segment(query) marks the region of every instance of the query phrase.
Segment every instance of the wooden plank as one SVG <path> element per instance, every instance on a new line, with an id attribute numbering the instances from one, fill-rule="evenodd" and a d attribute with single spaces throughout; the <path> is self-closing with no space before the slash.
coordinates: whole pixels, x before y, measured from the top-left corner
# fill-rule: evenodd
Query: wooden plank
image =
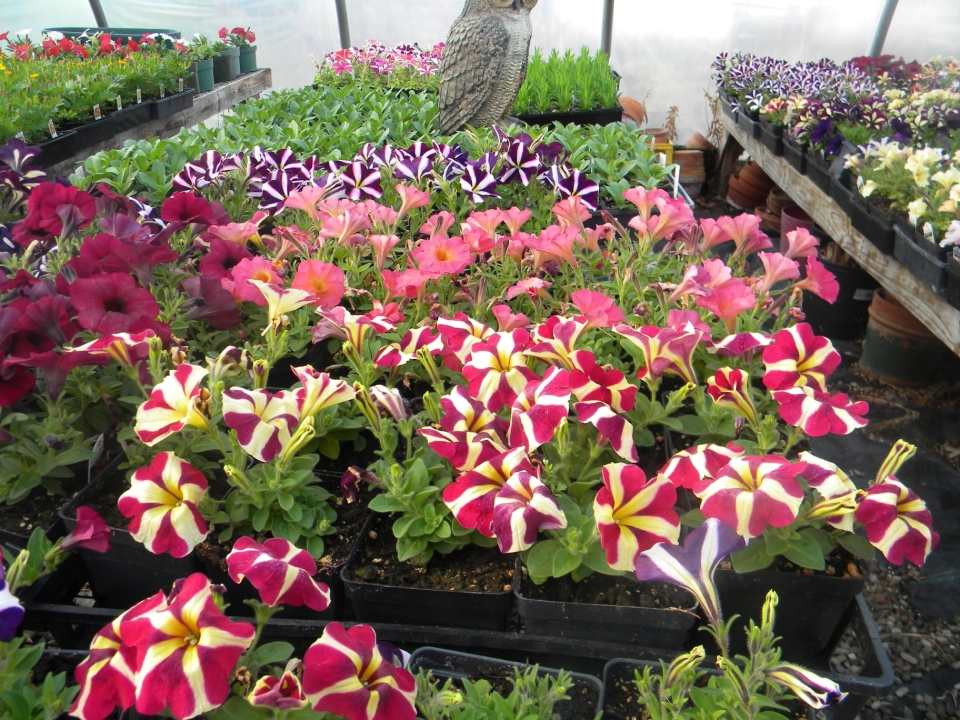
<path id="1" fill-rule="evenodd" d="M 808 178 L 798 172 L 781 157 L 776 156 L 758 141 L 750 137 L 728 117 L 722 115 L 721 120 L 731 139 L 742 146 L 776 184 L 782 189 L 837 243 L 932 332 L 936 335 L 956 354 L 960 355 L 960 310 L 951 307 L 944 299 L 915 277 L 905 266 L 892 256 L 884 255 L 851 225 L 849 218 L 829 196 L 825 194 Z"/>
<path id="2" fill-rule="evenodd" d="M 122 148 L 125 141 L 158 138 L 169 138 L 179 133 L 181 129 L 191 127 L 219 114 L 244 100 L 251 98 L 272 87 L 272 72 L 268 67 L 241 76 L 232 81 L 215 86 L 214 90 L 195 96 L 193 106 L 162 119 L 152 120 L 117 135 L 103 142 L 84 149 L 78 154 L 47 169 L 52 174 L 65 176 L 71 174 L 86 158 L 103 151 Z"/>

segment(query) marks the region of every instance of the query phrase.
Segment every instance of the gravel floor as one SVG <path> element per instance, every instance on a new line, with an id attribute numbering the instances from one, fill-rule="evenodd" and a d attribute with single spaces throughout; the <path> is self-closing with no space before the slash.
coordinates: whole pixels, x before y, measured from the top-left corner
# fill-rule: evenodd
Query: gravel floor
<path id="1" fill-rule="evenodd" d="M 897 567 L 878 561 L 868 575 L 864 593 L 878 626 L 885 648 L 894 668 L 896 678 L 891 695 L 871 700 L 859 716 L 862 720 L 929 719 L 960 717 L 960 618 L 950 622 L 927 618 L 908 602 L 909 582 L 923 578 L 923 570 L 912 566 Z M 848 636 L 841 641 L 832 661 L 836 670 L 858 675 L 861 670 L 858 648 L 854 639 Z"/>

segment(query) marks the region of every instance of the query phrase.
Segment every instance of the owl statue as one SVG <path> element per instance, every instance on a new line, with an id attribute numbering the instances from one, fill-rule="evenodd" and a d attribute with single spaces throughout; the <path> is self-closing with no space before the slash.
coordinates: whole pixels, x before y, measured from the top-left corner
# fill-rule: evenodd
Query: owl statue
<path id="1" fill-rule="evenodd" d="M 465 7 L 450 29 L 443 55 L 439 104 L 439 127 L 441 134 L 452 134 L 467 124 L 477 127 L 489 125 L 502 120 L 512 109 L 526 72 L 532 29 L 530 13 L 539 0 L 466 0 Z"/>

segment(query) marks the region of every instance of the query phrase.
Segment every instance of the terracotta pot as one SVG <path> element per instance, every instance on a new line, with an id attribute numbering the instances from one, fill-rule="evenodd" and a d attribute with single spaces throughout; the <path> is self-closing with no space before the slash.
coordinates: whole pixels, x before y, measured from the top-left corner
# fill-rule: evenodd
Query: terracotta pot
<path id="1" fill-rule="evenodd" d="M 684 144 L 687 148 L 703 150 L 714 150 L 715 146 L 705 137 L 699 133 L 694 133 Z"/>
<path id="2" fill-rule="evenodd" d="M 740 177 L 751 184 L 757 187 L 768 191 L 774 187 L 775 183 L 764 172 L 757 163 L 753 161 L 749 161 L 743 165 L 739 171 Z"/>
<path id="3" fill-rule="evenodd" d="M 888 296 L 882 288 L 878 288 L 868 309 L 869 317 L 860 364 L 862 370 L 867 374 L 894 385 L 914 387 L 929 383 L 946 347 L 916 318 L 894 298 Z"/>
<path id="4" fill-rule="evenodd" d="M 619 99 L 620 104 L 623 109 L 623 114 L 633 121 L 638 125 L 642 125 L 646 119 L 646 113 L 644 104 L 633 98 L 622 95 Z"/>
<path id="5" fill-rule="evenodd" d="M 729 181 L 729 189 L 742 198 L 746 204 L 738 203 L 742 208 L 751 209 L 765 202 L 766 193 L 755 189 L 736 176 L 732 176 Z"/>
<path id="6" fill-rule="evenodd" d="M 801 227 L 809 231 L 813 227 L 813 222 L 807 213 L 798 206 L 784 208 L 781 213 L 780 249 L 784 253 L 788 247 L 787 234 Z"/>
<path id="7" fill-rule="evenodd" d="M 746 212 L 749 212 L 751 208 L 755 207 L 757 203 L 756 197 L 745 195 L 741 193 L 731 185 L 728 190 L 728 194 L 726 199 L 728 203 Z"/>
<path id="8" fill-rule="evenodd" d="M 642 131 L 647 135 L 655 138 L 657 144 L 665 144 L 671 142 L 670 133 L 666 128 L 658 127 L 647 127 Z"/>
<path id="9" fill-rule="evenodd" d="M 754 214 L 761 218 L 761 228 L 769 234 L 776 235 L 780 233 L 781 226 L 780 215 L 772 212 L 765 206 L 759 206 L 754 209 Z"/>
<path id="10" fill-rule="evenodd" d="M 778 187 L 774 187 L 769 193 L 767 197 L 766 205 L 769 210 L 779 216 L 785 208 L 797 206 L 796 204 L 783 190 Z"/>

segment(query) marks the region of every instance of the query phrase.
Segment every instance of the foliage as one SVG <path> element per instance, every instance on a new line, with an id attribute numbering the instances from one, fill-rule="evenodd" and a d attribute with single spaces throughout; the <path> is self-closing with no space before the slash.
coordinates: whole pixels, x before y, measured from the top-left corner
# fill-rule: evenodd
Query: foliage
<path id="1" fill-rule="evenodd" d="M 590 50 L 585 45 L 577 56 L 569 49 L 562 54 L 555 48 L 546 60 L 540 47 L 535 49 L 530 57 L 524 82 L 520 89 L 513 110 L 514 115 L 615 108 L 619 107 L 619 77 L 611 70 L 608 56 L 600 50 L 592 56 Z"/>
<path id="2" fill-rule="evenodd" d="M 65 713 L 79 690 L 76 686 L 66 687 L 66 673 L 48 674 L 38 685 L 33 681 L 32 672 L 42 656 L 44 645 L 24 646 L 24 638 L 19 637 L 8 643 L 0 643 L 0 715 L 10 720 L 55 720 Z"/>

